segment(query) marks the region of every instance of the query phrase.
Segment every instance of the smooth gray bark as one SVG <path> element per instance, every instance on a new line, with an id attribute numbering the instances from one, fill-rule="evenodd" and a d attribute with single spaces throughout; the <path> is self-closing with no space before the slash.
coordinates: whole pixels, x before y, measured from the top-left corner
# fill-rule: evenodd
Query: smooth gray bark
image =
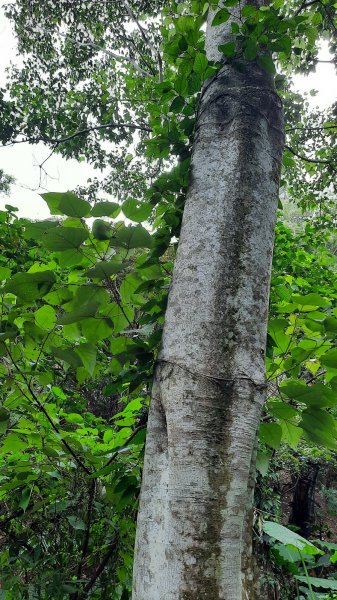
<path id="1" fill-rule="evenodd" d="M 270 277 L 283 139 L 282 108 L 271 77 L 254 63 L 230 63 L 223 65 L 219 73 L 205 85 L 201 99 L 192 158 L 191 178 L 166 316 L 162 346 L 155 375 L 148 431 L 143 481 L 137 531 L 133 600 L 253 600 L 249 569 L 250 541 L 245 531 L 252 506 L 252 474 L 256 434 L 265 397 L 265 349 Z M 209 58 L 217 60 L 218 44 L 228 40 L 227 27 L 207 29 L 207 49 Z"/>

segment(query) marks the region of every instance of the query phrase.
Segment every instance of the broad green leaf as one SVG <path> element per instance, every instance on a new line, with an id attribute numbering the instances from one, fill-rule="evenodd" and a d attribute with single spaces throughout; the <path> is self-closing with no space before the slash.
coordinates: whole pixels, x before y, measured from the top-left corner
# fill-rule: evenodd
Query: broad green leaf
<path id="1" fill-rule="evenodd" d="M 23 492 L 22 490 L 21 498 L 19 502 L 20 509 L 21 507 L 24 512 L 25 512 L 29 504 L 30 499 L 31 497 L 32 489 L 30 488 L 24 488 Z"/>
<path id="2" fill-rule="evenodd" d="M 76 530 L 85 531 L 86 527 L 86 526 L 83 520 L 77 516 L 75 515 L 70 515 L 66 517 L 70 525 Z"/>
<path id="3" fill-rule="evenodd" d="M 303 429 L 289 422 L 284 420 L 285 421 L 280 421 L 280 425 L 282 430 L 282 442 L 287 443 L 292 449 L 296 449 L 303 433 Z"/>
<path id="4" fill-rule="evenodd" d="M 268 473 L 269 466 L 271 455 L 271 453 L 264 452 L 260 451 L 258 451 L 256 461 L 256 467 L 263 477 L 265 477 Z"/>
<path id="5" fill-rule="evenodd" d="M 294 408 L 288 404 L 284 402 L 274 401 L 269 401 L 267 405 L 268 411 L 275 417 L 279 419 L 292 419 L 298 415 L 298 411 Z"/>
<path id="6" fill-rule="evenodd" d="M 94 217 L 100 217 L 105 216 L 114 218 L 117 217 L 121 209 L 120 205 L 118 203 L 106 201 L 96 203 L 91 210 L 91 215 Z"/>
<path id="7" fill-rule="evenodd" d="M 54 309 L 50 305 L 46 305 L 38 309 L 35 313 L 35 322 L 40 328 L 45 330 L 50 331 L 54 328 L 56 320 L 56 314 Z"/>
<path id="8" fill-rule="evenodd" d="M 280 524 L 272 521 L 265 521 L 263 525 L 263 529 L 266 534 L 276 540 L 282 543 L 296 548 L 304 553 L 313 555 L 318 554 L 322 554 L 322 551 L 320 550 L 313 544 L 301 536 Z"/>
<path id="9" fill-rule="evenodd" d="M 82 332 L 88 341 L 94 344 L 101 340 L 106 339 L 111 337 L 112 333 L 113 325 L 110 319 L 100 318 L 90 318 L 81 321 L 81 326 Z"/>
<path id="10" fill-rule="evenodd" d="M 0 281 L 3 281 L 9 278 L 11 274 L 11 269 L 10 269 L 7 267 L 0 267 Z"/>
<path id="11" fill-rule="evenodd" d="M 113 231 L 112 225 L 108 222 L 101 219 L 96 219 L 93 224 L 92 227 L 92 234 L 94 238 L 100 241 L 108 240 L 112 237 Z"/>
<path id="12" fill-rule="evenodd" d="M 330 302 L 316 293 L 312 293 L 305 295 L 292 295 L 291 302 L 298 305 L 302 311 L 310 311 L 314 309 L 319 307 L 324 308 L 330 305 Z"/>
<path id="13" fill-rule="evenodd" d="M 218 11 L 213 19 L 212 24 L 212 26 L 216 26 L 220 25 L 225 22 L 230 18 L 230 12 L 225 8 L 219 10 Z"/>
<path id="14" fill-rule="evenodd" d="M 79 367 L 83 365 L 82 361 L 78 353 L 76 353 L 73 349 L 69 348 L 61 348 L 55 347 L 57 348 L 53 348 L 53 356 L 57 359 L 59 359 L 67 363 L 72 367 L 75 368 Z"/>
<path id="15" fill-rule="evenodd" d="M 0 435 L 3 435 L 6 431 L 8 427 L 10 418 L 10 413 L 6 408 L 2 407 L 0 407 Z"/>
<path id="16" fill-rule="evenodd" d="M 89 237 L 89 233 L 86 228 L 68 227 L 58 226 L 58 227 L 51 229 L 41 237 L 41 242 L 48 250 L 55 251 L 63 251 L 77 248 Z"/>
<path id="17" fill-rule="evenodd" d="M 48 293 L 56 279 L 55 274 L 51 271 L 42 271 L 35 273 L 17 273 L 8 280 L 4 288 L 4 291 L 12 293 L 19 297 L 22 300 L 29 302 L 42 297 L 47 293 Z"/>
<path id="18" fill-rule="evenodd" d="M 225 57 L 229 58 L 233 58 L 235 56 L 236 52 L 236 43 L 233 41 L 219 46 L 219 50 L 223 53 Z"/>
<path id="19" fill-rule="evenodd" d="M 94 371 L 96 363 L 96 349 L 92 344 L 86 343 L 75 347 L 75 351 L 79 356 L 85 369 L 92 375 Z"/>
<path id="20" fill-rule="evenodd" d="M 147 220 L 151 213 L 153 208 L 151 204 L 144 202 L 137 201 L 136 199 L 130 198 L 123 203 L 122 208 L 124 215 L 129 219 L 138 223 L 140 223 Z"/>
<path id="21" fill-rule="evenodd" d="M 310 583 L 313 587 L 317 587 L 322 589 L 331 590 L 337 590 L 337 580 L 322 578 L 302 576 L 295 575 L 296 579 L 301 582 L 306 584 Z"/>
<path id="22" fill-rule="evenodd" d="M 267 72 L 273 74 L 276 72 L 275 65 L 270 55 L 268 54 L 262 54 L 258 55 L 257 60 L 260 66 Z"/>
<path id="23" fill-rule="evenodd" d="M 197 54 L 194 61 L 193 70 L 197 73 L 201 74 L 205 72 L 208 66 L 208 60 L 205 54 L 199 53 L 197 53 Z"/>
<path id="24" fill-rule="evenodd" d="M 281 441 L 282 432 L 281 428 L 278 424 L 274 423 L 261 423 L 259 431 L 259 438 L 260 440 L 274 449 L 278 449 L 280 445 Z"/>
<path id="25" fill-rule="evenodd" d="M 116 259 L 114 261 L 113 259 L 108 261 L 103 261 L 97 262 L 95 266 L 87 270 L 85 273 L 86 276 L 92 279 L 102 279 L 109 278 L 113 275 L 119 273 L 123 268 L 122 262 Z"/>
<path id="26" fill-rule="evenodd" d="M 58 323 L 62 325 L 67 325 L 95 316 L 96 313 L 101 303 L 94 301 L 92 301 L 80 307 L 73 311 L 66 313 L 59 318 Z"/>
<path id="27" fill-rule="evenodd" d="M 327 386 L 324 384 L 319 383 L 312 385 L 307 385 L 303 382 L 294 380 L 288 380 L 280 385 L 280 391 L 289 398 L 306 404 L 310 406 L 332 407 L 337 404 L 337 393 L 333 391 Z"/>
<path id="28" fill-rule="evenodd" d="M 72 192 L 61 193 L 55 192 L 52 192 L 41 194 L 41 196 L 47 203 L 51 213 L 55 215 L 64 215 L 81 218 L 84 217 L 89 216 L 91 207 L 88 201 L 81 199 Z"/>
<path id="29" fill-rule="evenodd" d="M 116 239 L 121 245 L 130 249 L 135 248 L 152 248 L 152 237 L 146 229 L 140 225 L 134 226 L 127 226 L 121 225 L 116 231 Z"/>
<path id="30" fill-rule="evenodd" d="M 303 411 L 302 419 L 299 425 L 305 432 L 310 440 L 311 441 L 316 444 L 337 451 L 336 436 L 337 438 L 336 422 L 333 416 L 325 411 L 315 407 Z"/>
<path id="31" fill-rule="evenodd" d="M 337 348 L 333 348 L 335 349 L 330 350 L 321 356 L 320 359 L 321 364 L 327 367 L 337 369 Z"/>
<path id="32" fill-rule="evenodd" d="M 45 233 L 51 229 L 56 228 L 59 224 L 59 220 L 43 220 L 41 221 L 29 222 L 25 222 L 25 230 L 23 234 L 25 239 L 29 239 L 40 240 Z"/>

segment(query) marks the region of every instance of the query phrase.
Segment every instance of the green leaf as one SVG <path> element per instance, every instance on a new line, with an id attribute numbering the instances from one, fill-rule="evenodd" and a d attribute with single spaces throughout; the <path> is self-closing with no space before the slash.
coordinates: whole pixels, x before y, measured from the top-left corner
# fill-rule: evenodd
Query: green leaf
<path id="1" fill-rule="evenodd" d="M 66 517 L 70 525 L 76 530 L 78 530 L 85 531 L 86 527 L 86 526 L 83 520 L 77 516 L 73 515 L 70 515 Z"/>
<path id="2" fill-rule="evenodd" d="M 129 219 L 138 223 L 140 223 L 147 220 L 150 215 L 152 211 L 152 205 L 148 203 L 144 202 L 137 201 L 136 199 L 130 198 L 123 203 L 122 208 L 124 215 Z"/>
<path id="3" fill-rule="evenodd" d="M 73 311 L 66 313 L 59 318 L 58 323 L 62 325 L 66 325 L 71 324 L 96 315 L 96 313 L 101 303 L 96 301 L 91 301 L 83 306 L 78 308 Z"/>
<path id="4" fill-rule="evenodd" d="M 112 237 L 113 229 L 111 224 L 101 219 L 96 219 L 93 224 L 92 229 L 92 233 L 95 239 L 96 239 L 100 241 L 108 240 Z"/>
<path id="5" fill-rule="evenodd" d="M 208 60 L 205 54 L 199 53 L 197 53 L 194 62 L 193 70 L 197 73 L 201 74 L 205 72 L 208 66 Z"/>
<path id="6" fill-rule="evenodd" d="M 316 587 L 328 590 L 337 590 L 337 580 L 328 579 L 324 578 L 319 578 L 308 576 L 301 576 L 295 575 L 296 579 L 301 582 L 308 584 L 309 583 L 314 587 Z"/>
<path id="7" fill-rule="evenodd" d="M 219 46 L 219 50 L 223 53 L 225 57 L 229 58 L 233 58 L 236 54 L 236 43 L 233 41 Z"/>
<path id="8" fill-rule="evenodd" d="M 89 232 L 86 228 L 70 227 L 59 226 L 49 230 L 41 237 L 41 242 L 48 250 L 55 251 L 61 251 L 78 248 L 89 236 Z"/>
<path id="9" fill-rule="evenodd" d="M 333 391 L 325 385 L 320 383 L 308 386 L 303 382 L 292 380 L 288 380 L 280 385 L 280 389 L 287 397 L 311 406 L 331 407 L 337 404 L 337 393 Z"/>
<path id="10" fill-rule="evenodd" d="M 120 205 L 118 203 L 106 201 L 102 201 L 104 202 L 99 202 L 94 205 L 91 210 L 91 215 L 94 217 L 100 217 L 105 216 L 114 218 L 117 217 L 121 209 Z"/>
<path id="11" fill-rule="evenodd" d="M 81 325 L 82 332 L 84 337 L 91 343 L 95 344 L 99 341 L 112 337 L 112 331 L 113 327 L 110 319 L 100 318 L 90 318 L 88 319 L 82 320 Z"/>
<path id="12" fill-rule="evenodd" d="M 3 435 L 6 431 L 8 427 L 10 418 L 10 413 L 6 408 L 2 407 L 0 407 L 0 435 Z"/>
<path id="13" fill-rule="evenodd" d="M 19 505 L 21 509 L 25 512 L 29 504 L 29 503 L 31 496 L 32 489 L 30 488 L 24 488 L 24 489 L 21 495 L 21 500 L 20 498 Z"/>
<path id="14" fill-rule="evenodd" d="M 257 61 L 261 68 L 262 68 L 267 72 L 273 74 L 276 72 L 275 66 L 273 61 L 270 55 L 268 54 L 262 54 L 257 57 Z"/>
<path id="15" fill-rule="evenodd" d="M 88 201 L 81 199 L 72 192 L 61 193 L 56 192 L 46 193 L 40 195 L 47 203 L 50 210 L 51 214 L 65 215 L 80 218 L 89 216 L 91 207 Z"/>
<path id="16" fill-rule="evenodd" d="M 223 8 L 218 11 L 213 19 L 212 24 L 212 26 L 217 26 L 222 24 L 223 23 L 227 22 L 230 17 L 230 12 L 225 8 Z"/>
<path id="17" fill-rule="evenodd" d="M 40 271 L 42 272 L 30 273 L 17 273 L 8 280 L 4 288 L 5 292 L 13 293 L 21 299 L 28 302 L 35 300 L 44 296 L 51 288 L 56 279 L 55 278 L 55 274 L 51 271 Z"/>
<path id="18" fill-rule="evenodd" d="M 280 524 L 272 521 L 265 521 L 263 525 L 263 530 L 268 536 L 273 538 L 282 543 L 296 548 L 303 553 L 314 555 L 317 554 L 322 554 L 322 551 L 320 550 L 310 542 L 301 536 Z"/>
<path id="19" fill-rule="evenodd" d="M 96 363 L 96 349 L 92 344 L 87 343 L 79 345 L 75 348 L 75 352 L 80 356 L 83 365 L 90 375 L 92 375 L 94 371 Z"/>
<path id="20" fill-rule="evenodd" d="M 288 444 L 292 449 L 296 449 L 302 436 L 303 432 L 302 428 L 298 427 L 299 426 L 293 424 L 286 421 L 281 421 L 280 424 L 282 431 L 282 441 Z"/>
<path id="21" fill-rule="evenodd" d="M 293 295 L 291 298 L 291 302 L 298 305 L 304 312 L 312 310 L 319 307 L 324 308 L 330 306 L 330 302 L 316 293 L 312 293 L 305 295 Z"/>
<path id="22" fill-rule="evenodd" d="M 332 368 L 337 368 L 337 348 L 335 348 L 327 352 L 320 357 L 320 361 L 322 365 Z"/>
<path id="23" fill-rule="evenodd" d="M 265 477 L 268 473 L 269 466 L 271 455 L 271 453 L 266 452 L 258 451 L 256 461 L 256 467 L 263 477 Z"/>
<path id="24" fill-rule="evenodd" d="M 256 58 L 258 51 L 258 47 L 256 41 L 252 39 L 248 38 L 246 42 L 246 43 L 244 51 L 244 56 L 246 60 L 253 60 Z"/>
<path id="25" fill-rule="evenodd" d="M 335 451 L 337 450 L 336 438 L 337 434 L 336 427 L 336 422 L 333 416 L 323 410 L 314 407 L 304 411 L 301 422 L 299 423 L 300 427 L 304 430 L 310 440 L 314 443 L 320 446 L 326 447 Z"/>
<path id="26" fill-rule="evenodd" d="M 45 330 L 50 331 L 54 328 L 56 320 L 56 314 L 54 309 L 50 305 L 46 305 L 38 309 L 35 313 L 35 322 L 40 328 Z"/>
<path id="27" fill-rule="evenodd" d="M 120 244 L 130 249 L 135 248 L 152 248 L 152 237 L 146 229 L 140 225 L 134 226 L 127 226 L 121 225 L 116 231 L 116 238 L 119 243 Z"/>
<path id="28" fill-rule="evenodd" d="M 10 269 L 7 267 L 0 267 L 0 281 L 3 281 L 9 278 L 11 274 L 11 269 Z"/>
<path id="29" fill-rule="evenodd" d="M 274 401 L 269 401 L 267 405 L 268 411 L 275 417 L 279 419 L 292 419 L 298 415 L 298 411 L 288 404 L 284 402 Z"/>
<path id="30" fill-rule="evenodd" d="M 29 222 L 25 222 L 25 229 L 23 235 L 25 239 L 29 239 L 40 240 L 45 233 L 51 229 L 56 228 L 59 224 L 59 220 L 41 220 L 43 221 Z"/>
<path id="31" fill-rule="evenodd" d="M 82 361 L 79 355 L 75 351 L 70 348 L 53 348 L 53 356 L 57 359 L 59 359 L 67 363 L 72 367 L 75 368 L 79 367 L 83 365 Z"/>
<path id="32" fill-rule="evenodd" d="M 122 270 L 124 266 L 122 262 L 116 259 L 108 261 L 102 261 L 98 262 L 95 266 L 87 270 L 85 273 L 86 276 L 92 279 L 100 279 L 100 280 L 104 279 L 109 278 L 113 275 L 116 274 Z"/>
<path id="33" fill-rule="evenodd" d="M 259 438 L 260 440 L 274 449 L 278 449 L 281 442 L 282 430 L 279 424 L 273 423 L 261 423 L 259 431 Z"/>

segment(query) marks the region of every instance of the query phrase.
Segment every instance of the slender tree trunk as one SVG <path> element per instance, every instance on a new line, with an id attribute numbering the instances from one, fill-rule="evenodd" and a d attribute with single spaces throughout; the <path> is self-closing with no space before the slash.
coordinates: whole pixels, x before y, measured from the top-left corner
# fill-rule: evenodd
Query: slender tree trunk
<path id="1" fill-rule="evenodd" d="M 136 546 L 133 600 L 253 600 L 252 577 L 249 567 L 250 537 L 245 531 L 252 506 L 252 477 L 256 434 L 265 397 L 265 346 L 271 265 L 283 139 L 282 108 L 271 77 L 254 63 L 236 62 L 224 63 L 219 73 L 203 87 L 193 151 L 190 185 L 167 310 L 162 346 L 155 375 L 149 423 Z M 229 41 L 228 25 L 217 28 L 207 27 L 207 50 L 210 60 L 219 59 L 218 44 Z"/>

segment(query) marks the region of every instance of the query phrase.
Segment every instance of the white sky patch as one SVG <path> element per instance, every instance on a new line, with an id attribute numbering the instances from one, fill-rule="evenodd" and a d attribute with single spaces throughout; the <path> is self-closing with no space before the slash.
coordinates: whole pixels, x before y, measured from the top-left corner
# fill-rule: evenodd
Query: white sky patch
<path id="1" fill-rule="evenodd" d="M 40 171 L 38 166 L 50 153 L 50 149 L 42 143 L 36 145 L 18 144 L 11 147 L 0 147 L 0 168 L 15 178 L 16 182 L 12 187 L 10 196 L 0 196 L 0 210 L 7 202 L 19 208 L 19 216 L 37 219 L 48 218 L 49 210 L 39 194 L 48 191 L 58 191 L 62 192 L 75 189 L 78 185 L 85 186 L 89 178 L 100 177 L 100 172 L 85 162 L 81 163 L 75 160 L 67 160 L 56 154 L 50 157 L 45 166 L 48 176 L 42 175 L 41 185 L 39 189 Z M 308 97 L 310 107 L 328 108 L 337 98 L 337 75 L 332 63 L 319 63 L 315 72 L 308 76 L 298 75 L 293 76 L 294 89 L 308 93 L 313 89 L 317 90 L 317 95 Z M 15 37 L 12 31 L 10 22 L 4 16 L 4 7 L 8 0 L 0 0 L 0 86 L 5 84 L 6 78 L 6 69 L 11 63 L 20 64 L 20 58 L 17 54 Z M 327 42 L 323 42 L 319 55 L 319 60 L 327 61 L 331 60 Z"/>

